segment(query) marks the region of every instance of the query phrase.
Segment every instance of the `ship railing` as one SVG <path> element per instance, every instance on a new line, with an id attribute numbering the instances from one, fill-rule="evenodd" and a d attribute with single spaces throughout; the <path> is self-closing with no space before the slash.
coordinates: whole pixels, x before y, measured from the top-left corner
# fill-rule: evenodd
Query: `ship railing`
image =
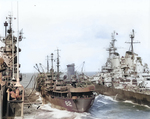
<path id="1" fill-rule="evenodd" d="M 52 81 L 45 81 L 45 84 L 49 85 L 53 85 L 55 83 Z"/>
<path id="2" fill-rule="evenodd" d="M 127 67 L 128 66 L 124 63 L 121 63 L 121 68 Z"/>
<path id="3" fill-rule="evenodd" d="M 70 98 L 75 99 L 87 99 L 95 97 L 94 95 L 81 95 L 79 96 L 73 96 Z"/>
<path id="4" fill-rule="evenodd" d="M 112 69 L 110 66 L 102 66 L 102 68 L 103 70 Z"/>

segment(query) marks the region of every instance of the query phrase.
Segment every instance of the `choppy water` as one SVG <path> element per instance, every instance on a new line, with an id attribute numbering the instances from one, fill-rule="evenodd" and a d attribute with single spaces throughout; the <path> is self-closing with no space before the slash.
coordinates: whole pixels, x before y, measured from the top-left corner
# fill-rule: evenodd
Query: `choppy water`
<path id="1" fill-rule="evenodd" d="M 120 102 L 113 100 L 113 98 L 107 96 L 99 95 L 95 98 L 93 106 L 90 108 L 88 112 L 83 113 L 79 113 L 71 112 L 64 110 L 60 110 L 53 108 L 51 108 L 51 104 L 32 105 L 30 108 L 26 107 L 25 106 L 24 113 L 24 118 L 27 119 L 150 119 L 150 108 L 146 106 L 143 106 L 131 103 L 130 101 Z M 32 75 L 33 74 L 26 74 L 26 76 L 22 82 L 22 83 L 25 87 L 28 83 Z M 33 86 L 33 82 L 31 82 L 32 83 L 28 86 L 31 88 Z M 41 107 L 37 109 L 38 106 L 40 106 Z M 40 100 L 41 100 L 40 96 L 39 99 Z"/>

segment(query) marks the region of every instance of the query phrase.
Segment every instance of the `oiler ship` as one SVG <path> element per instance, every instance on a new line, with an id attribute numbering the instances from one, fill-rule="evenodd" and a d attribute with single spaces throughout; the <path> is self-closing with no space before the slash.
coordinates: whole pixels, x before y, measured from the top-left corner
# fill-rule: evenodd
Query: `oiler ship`
<path id="1" fill-rule="evenodd" d="M 41 92 L 42 97 L 47 101 L 50 102 L 52 107 L 57 108 L 62 110 L 66 110 L 74 112 L 83 112 L 88 111 L 88 110 L 92 105 L 95 98 L 95 95 L 93 95 L 93 91 L 95 90 L 95 86 L 89 81 L 87 76 L 84 75 L 84 73 L 82 73 L 79 75 L 76 74 L 74 70 L 74 64 L 71 64 L 67 65 L 67 72 L 68 73 L 64 74 L 59 71 L 59 50 L 57 50 L 57 72 L 54 71 L 53 66 L 53 52 L 51 55 L 51 68 L 49 72 L 49 65 L 47 65 L 47 74 L 46 72 L 45 74 L 43 69 L 41 73 L 39 66 L 36 63 L 36 67 L 35 67 L 39 72 L 37 79 L 36 87 L 37 91 Z M 42 66 L 41 63 L 40 66 Z"/>
<path id="2" fill-rule="evenodd" d="M 19 118 L 19 119 L 23 118 L 23 114 L 24 98 L 24 89 L 20 82 L 22 80 L 22 76 L 19 72 L 19 64 L 18 60 L 19 56 L 19 52 L 22 50 L 19 48 L 18 47 L 18 42 L 22 40 L 22 32 L 18 32 L 18 37 L 16 37 L 14 36 L 14 32 L 12 28 L 12 20 L 14 19 L 12 15 L 9 15 L 7 18 L 9 22 L 8 24 L 6 20 L 4 24 L 5 28 L 5 37 L 1 37 L 0 39 L 4 45 L 4 46 L 0 48 L 0 119 L 8 119 Z M 9 28 L 7 31 L 7 27 L 9 26 Z"/>
<path id="3" fill-rule="evenodd" d="M 115 46 L 115 41 L 116 41 L 115 37 L 115 33 L 112 34 L 112 39 L 110 43 L 110 47 L 106 50 L 109 52 L 109 57 L 108 57 L 105 65 L 103 66 L 102 67 L 101 72 L 98 73 L 96 77 L 95 75 L 93 78 L 93 80 L 97 80 L 99 82 L 95 85 L 96 87 L 96 92 L 100 94 L 109 95 L 107 96 L 112 96 L 117 100 L 123 101 L 128 100 L 129 100 L 135 103 L 142 104 L 150 106 L 150 76 L 149 69 L 147 63 L 143 64 L 142 61 L 141 57 L 139 57 L 137 53 L 134 52 L 134 49 L 133 44 L 136 43 L 140 43 L 138 42 L 134 42 L 134 30 L 132 30 L 132 32 L 130 35 L 131 41 L 129 42 L 125 42 L 130 44 L 130 48 L 127 52 L 126 50 L 125 56 L 120 57 L 119 52 L 118 54 L 117 49 Z"/>

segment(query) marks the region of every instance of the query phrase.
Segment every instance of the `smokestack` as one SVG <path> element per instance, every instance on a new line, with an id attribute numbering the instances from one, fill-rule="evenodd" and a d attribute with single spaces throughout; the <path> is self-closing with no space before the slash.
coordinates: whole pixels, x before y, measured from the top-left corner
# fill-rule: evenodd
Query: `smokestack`
<path id="1" fill-rule="evenodd" d="M 69 64 L 68 66 L 67 64 L 67 69 L 68 79 L 71 79 L 71 76 L 74 75 L 75 75 L 75 71 L 73 70 L 75 70 L 74 66 L 76 65 L 74 64 Z"/>

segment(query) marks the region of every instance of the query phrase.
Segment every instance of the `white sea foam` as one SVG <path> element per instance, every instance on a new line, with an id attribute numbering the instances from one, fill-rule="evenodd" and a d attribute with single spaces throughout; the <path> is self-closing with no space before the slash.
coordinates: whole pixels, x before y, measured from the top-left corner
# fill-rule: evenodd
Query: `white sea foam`
<path id="1" fill-rule="evenodd" d="M 127 100 L 123 101 L 126 103 L 130 103 L 135 104 L 131 101 Z"/>
<path id="2" fill-rule="evenodd" d="M 36 95 L 40 95 L 40 93 L 38 92 L 35 93 Z"/>
<path id="3" fill-rule="evenodd" d="M 96 99 L 100 96 L 98 95 L 94 98 Z"/>
<path id="4" fill-rule="evenodd" d="M 101 100 L 97 100 L 97 102 L 100 102 L 104 104 L 108 104 L 108 103 Z"/>
<path id="5" fill-rule="evenodd" d="M 148 105 L 146 105 L 135 103 L 129 100 L 123 101 L 126 103 L 130 103 L 136 105 L 143 106 L 149 108 L 150 108 Z M 135 107 L 134 105 L 133 107 Z"/>
<path id="6" fill-rule="evenodd" d="M 56 119 L 81 119 L 81 117 L 85 117 L 90 114 L 85 112 L 83 113 L 69 112 L 70 111 L 55 109 L 57 108 L 52 108 L 50 103 L 42 105 L 41 105 L 39 109 L 37 109 L 37 106 L 39 106 L 34 104 L 34 106 L 33 104 L 31 108 L 34 108 L 30 110 L 32 110 L 32 112 L 29 116 L 27 113 L 24 117 L 24 119 L 49 119 L 47 118 Z"/>
<path id="7" fill-rule="evenodd" d="M 113 98 L 114 97 L 108 96 L 104 96 L 105 99 L 110 100 L 114 102 L 119 102 Z"/>
<path id="8" fill-rule="evenodd" d="M 26 116 L 25 114 L 24 119 L 34 119 L 34 115 Z"/>
<path id="9" fill-rule="evenodd" d="M 114 100 L 114 98 L 110 96 L 107 96 L 99 94 L 100 95 L 96 96 L 97 98 L 95 99 L 102 97 L 107 100 L 108 100 L 115 102 L 119 102 L 116 100 Z"/>
<path id="10" fill-rule="evenodd" d="M 40 95 L 39 98 L 35 101 L 39 101 L 42 102 L 42 99 Z"/>

